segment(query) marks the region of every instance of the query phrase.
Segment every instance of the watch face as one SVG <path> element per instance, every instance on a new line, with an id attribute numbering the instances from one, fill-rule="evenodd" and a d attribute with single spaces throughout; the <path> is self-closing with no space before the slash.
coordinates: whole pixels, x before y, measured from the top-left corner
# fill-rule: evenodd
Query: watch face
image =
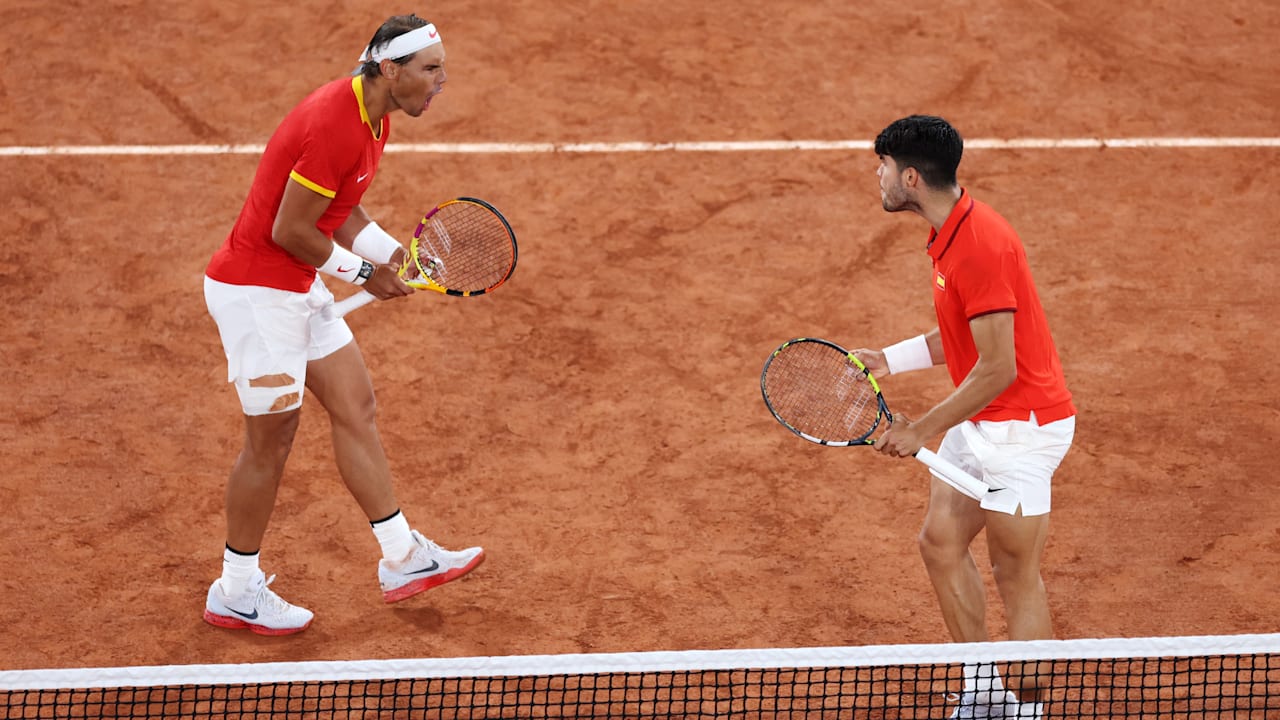
<path id="1" fill-rule="evenodd" d="M 374 270 L 373 264 L 367 261 L 364 261 L 358 273 L 358 277 L 367 280 L 373 274 Z"/>

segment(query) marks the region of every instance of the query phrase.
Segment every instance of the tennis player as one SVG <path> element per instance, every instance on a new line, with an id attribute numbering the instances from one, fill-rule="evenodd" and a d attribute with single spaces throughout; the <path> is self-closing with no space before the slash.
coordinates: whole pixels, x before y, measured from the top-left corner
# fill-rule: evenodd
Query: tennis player
<path id="1" fill-rule="evenodd" d="M 361 286 L 381 300 L 412 293 L 396 274 L 407 250 L 373 221 L 359 203 L 376 172 L 390 131 L 389 114 L 398 110 L 414 118 L 423 114 L 446 81 L 442 40 L 435 26 L 413 15 L 391 17 L 378 29 L 364 51 L 357 72 L 319 87 L 286 116 L 268 143 L 240 216 L 207 267 L 204 288 L 208 308 L 218 328 L 228 363 L 228 379 L 236 387 L 245 420 L 244 443 L 226 487 L 227 532 L 221 577 L 210 586 L 203 619 L 214 625 L 276 636 L 298 632 L 309 626 L 314 613 L 285 601 L 269 587 L 273 579 L 260 570 L 259 553 L 300 417 L 304 391 L 312 392 L 330 418 L 335 460 L 344 483 L 370 521 L 383 555 L 377 571 L 385 602 L 395 602 L 464 575 L 483 562 L 481 547 L 447 552 L 412 528 L 400 509 L 375 421 L 375 395 L 362 355 L 345 321 L 324 316 L 334 299 L 320 275 Z"/>
<path id="2" fill-rule="evenodd" d="M 884 128 L 875 141 L 882 206 L 888 212 L 910 211 L 922 216 L 932 227 L 925 248 L 933 264 L 929 280 L 938 325 L 927 332 L 879 350 L 862 348 L 854 351 L 873 374 L 881 376 L 946 365 L 956 389 L 916 421 L 896 422 L 877 443 L 878 451 L 894 457 L 911 457 L 930 439 L 945 432 L 938 454 L 989 484 L 992 490 L 979 503 L 934 474 L 919 546 L 949 632 L 955 642 L 987 642 L 984 584 L 969 547 L 985 527 L 993 577 L 1003 601 L 1010 640 L 1051 638 L 1050 612 L 1040 568 L 1049 528 L 1051 478 L 1073 441 L 1076 413 L 1020 238 L 1005 219 L 958 184 L 956 174 L 964 146 L 960 134 L 939 117 L 912 115 Z M 1010 693 L 992 666 L 968 665 L 965 687 L 953 717 L 1041 717 L 1044 682 L 1031 665 L 1008 668 Z"/>

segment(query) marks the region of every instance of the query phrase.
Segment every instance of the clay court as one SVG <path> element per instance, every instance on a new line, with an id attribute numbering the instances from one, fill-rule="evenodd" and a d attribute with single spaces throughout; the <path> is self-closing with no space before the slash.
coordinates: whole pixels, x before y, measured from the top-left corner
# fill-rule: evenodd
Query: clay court
<path id="1" fill-rule="evenodd" d="M 408 235 L 424 209 L 456 194 L 484 198 L 504 210 L 519 235 L 522 259 L 513 279 L 494 295 L 461 300 L 426 293 L 349 316 L 378 388 L 381 426 L 408 518 L 442 545 L 484 545 L 489 560 L 468 579 L 386 607 L 376 585 L 377 544 L 333 467 L 324 412 L 309 399 L 262 557 L 279 593 L 317 613 L 305 634 L 275 639 L 215 629 L 200 620 L 205 591 L 221 567 L 224 480 L 239 448 L 242 419 L 201 289 L 202 269 L 237 215 L 259 157 L 249 152 L 0 155 L 0 299 L 9 309 L 0 334 L 4 474 L 0 475 L 0 669 L 923 643 L 947 640 L 915 543 L 927 495 L 924 469 L 859 449 L 818 448 L 782 430 L 760 402 L 759 373 L 766 355 L 790 336 L 817 335 L 851 346 L 889 344 L 933 325 L 923 220 L 882 212 L 870 150 L 388 153 L 364 204 L 393 234 Z M 448 88 L 421 120 L 393 115 L 392 144 L 869 141 L 888 122 L 916 111 L 947 116 L 967 138 L 1265 138 L 1273 145 L 966 150 L 960 181 L 1007 217 L 1023 236 L 1080 413 L 1077 440 L 1055 480 L 1054 520 L 1044 572 L 1059 638 L 1272 633 L 1280 616 L 1280 498 L 1274 490 L 1280 431 L 1279 308 L 1280 137 L 1280 7 L 1264 0 L 1124 4 L 1103 2 L 797 3 L 457 2 L 439 5 L 202 3 L 80 2 L 58 12 L 30 0 L 3 1 L 0 147 L 264 144 L 280 118 L 313 87 L 349 72 L 374 29 L 390 14 L 416 11 L 440 27 L 448 53 Z M 949 392 L 942 370 L 885 381 L 892 407 L 916 415 Z M 995 590 L 988 609 L 994 638 L 1004 638 Z"/>

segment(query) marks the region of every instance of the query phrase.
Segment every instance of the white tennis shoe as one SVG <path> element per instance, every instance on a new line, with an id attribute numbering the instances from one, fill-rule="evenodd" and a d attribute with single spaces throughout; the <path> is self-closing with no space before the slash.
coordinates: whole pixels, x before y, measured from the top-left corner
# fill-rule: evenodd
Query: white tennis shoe
<path id="1" fill-rule="evenodd" d="M 313 612 L 288 603 L 268 587 L 275 579 L 274 575 L 268 578 L 260 569 L 251 579 L 245 591 L 237 597 L 231 598 L 224 593 L 220 579 L 213 582 L 208 592 L 204 620 L 210 624 L 220 627 L 234 629 L 246 628 L 259 635 L 285 635 L 299 632 L 307 628 L 313 619 Z"/>
<path id="2" fill-rule="evenodd" d="M 384 558 L 379 562 L 378 575 L 385 602 L 391 603 L 400 601 L 463 576 L 481 564 L 485 558 L 482 547 L 473 547 L 458 551 L 448 551 L 426 538 L 415 529 L 412 533 L 416 547 L 400 562 L 390 562 Z"/>

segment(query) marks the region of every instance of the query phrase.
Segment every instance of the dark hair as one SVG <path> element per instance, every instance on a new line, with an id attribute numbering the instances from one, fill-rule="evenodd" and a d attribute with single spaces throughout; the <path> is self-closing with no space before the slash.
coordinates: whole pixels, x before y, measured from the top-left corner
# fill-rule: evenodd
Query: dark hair
<path id="1" fill-rule="evenodd" d="M 877 136 L 874 147 L 877 155 L 892 157 L 900 170 L 909 167 L 915 168 L 929 187 L 938 188 L 954 186 L 957 182 L 956 173 L 963 152 L 963 141 L 959 133 L 945 120 L 939 117 L 924 115 L 912 115 L 893 122 Z"/>
<path id="2" fill-rule="evenodd" d="M 390 17 L 378 29 L 366 47 L 366 51 L 371 53 L 376 48 L 383 47 L 397 37 L 408 32 L 430 24 L 416 15 L 411 14 Z M 372 79 L 380 76 L 379 62 L 370 60 L 362 63 L 359 70 L 365 78 Z M 398 64 L 403 65 L 407 63 L 414 57 L 416 53 L 392 60 Z"/>

